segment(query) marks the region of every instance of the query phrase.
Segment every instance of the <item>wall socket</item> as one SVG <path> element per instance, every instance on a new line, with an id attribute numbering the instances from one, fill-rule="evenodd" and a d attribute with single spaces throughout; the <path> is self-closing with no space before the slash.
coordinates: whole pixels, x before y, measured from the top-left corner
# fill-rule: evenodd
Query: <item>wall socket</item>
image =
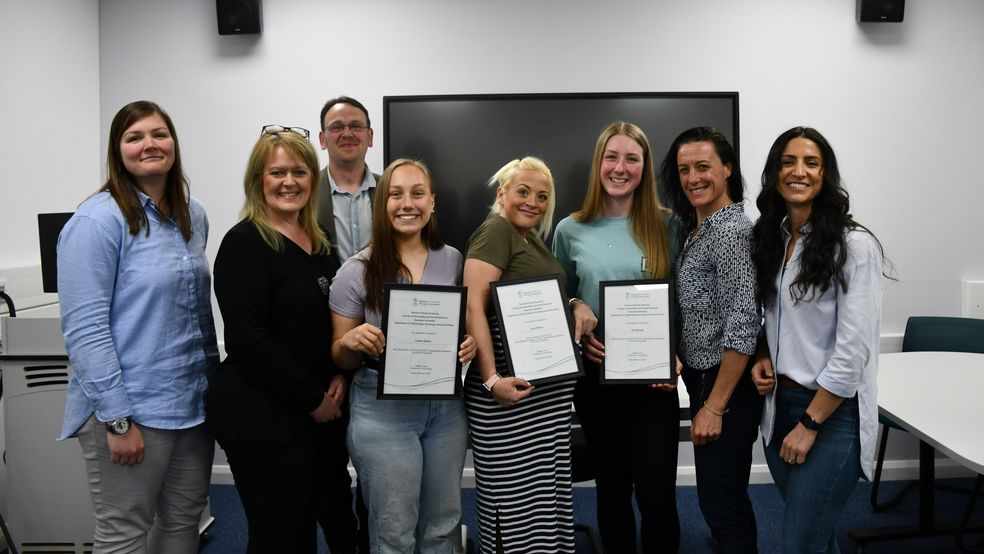
<path id="1" fill-rule="evenodd" d="M 963 279 L 961 290 L 961 317 L 984 319 L 984 280 L 979 280 Z"/>

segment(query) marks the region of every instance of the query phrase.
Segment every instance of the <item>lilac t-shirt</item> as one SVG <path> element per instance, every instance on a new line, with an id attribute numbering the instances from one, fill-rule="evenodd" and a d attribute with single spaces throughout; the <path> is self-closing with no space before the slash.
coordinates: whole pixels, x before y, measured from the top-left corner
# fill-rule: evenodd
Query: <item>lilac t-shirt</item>
<path id="1" fill-rule="evenodd" d="M 336 314 L 355 319 L 360 319 L 377 327 L 381 327 L 381 314 L 378 310 L 366 311 L 365 306 L 364 262 L 370 254 L 370 248 L 365 248 L 344 262 L 332 281 L 329 297 L 330 309 Z M 439 249 L 430 251 L 424 269 L 420 284 L 439 285 L 460 285 L 464 259 L 459 251 L 448 244 Z M 406 279 L 401 275 L 398 282 L 407 283 Z"/>

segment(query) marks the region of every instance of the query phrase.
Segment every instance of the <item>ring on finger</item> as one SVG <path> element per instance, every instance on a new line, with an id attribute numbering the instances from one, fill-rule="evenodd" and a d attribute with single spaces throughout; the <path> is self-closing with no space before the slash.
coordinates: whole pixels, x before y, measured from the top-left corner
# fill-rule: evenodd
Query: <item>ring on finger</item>
<path id="1" fill-rule="evenodd" d="M 791 457 L 791 458 L 786 459 L 787 463 L 791 464 L 795 463 L 796 459 Z"/>

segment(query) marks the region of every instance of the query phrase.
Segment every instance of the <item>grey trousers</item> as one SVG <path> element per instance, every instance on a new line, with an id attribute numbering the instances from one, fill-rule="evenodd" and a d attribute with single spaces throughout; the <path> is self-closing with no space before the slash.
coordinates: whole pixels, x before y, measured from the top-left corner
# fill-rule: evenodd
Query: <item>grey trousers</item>
<path id="1" fill-rule="evenodd" d="M 85 461 L 95 518 L 94 553 L 140 553 L 193 554 L 198 551 L 199 535 L 198 524 L 207 499 L 215 443 L 202 425 L 182 430 L 162 430 L 139 426 L 145 443 L 143 463 L 131 467 L 111 463 L 105 426 L 92 415 L 77 433 Z"/>

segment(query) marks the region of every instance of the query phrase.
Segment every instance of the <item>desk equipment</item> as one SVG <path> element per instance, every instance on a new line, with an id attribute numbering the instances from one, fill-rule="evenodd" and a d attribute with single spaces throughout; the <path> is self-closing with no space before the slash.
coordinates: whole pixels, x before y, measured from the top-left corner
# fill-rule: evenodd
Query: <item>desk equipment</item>
<path id="1" fill-rule="evenodd" d="M 0 359 L 4 389 L 5 456 L 7 472 L 7 502 L 8 526 L 15 546 L 20 553 L 60 551 L 80 553 L 93 551 L 93 529 L 92 508 L 80 446 L 76 440 L 56 441 L 62 425 L 68 379 L 71 369 L 64 347 L 58 318 L 33 318 L 18 317 L 0 319 L 5 347 Z"/>

